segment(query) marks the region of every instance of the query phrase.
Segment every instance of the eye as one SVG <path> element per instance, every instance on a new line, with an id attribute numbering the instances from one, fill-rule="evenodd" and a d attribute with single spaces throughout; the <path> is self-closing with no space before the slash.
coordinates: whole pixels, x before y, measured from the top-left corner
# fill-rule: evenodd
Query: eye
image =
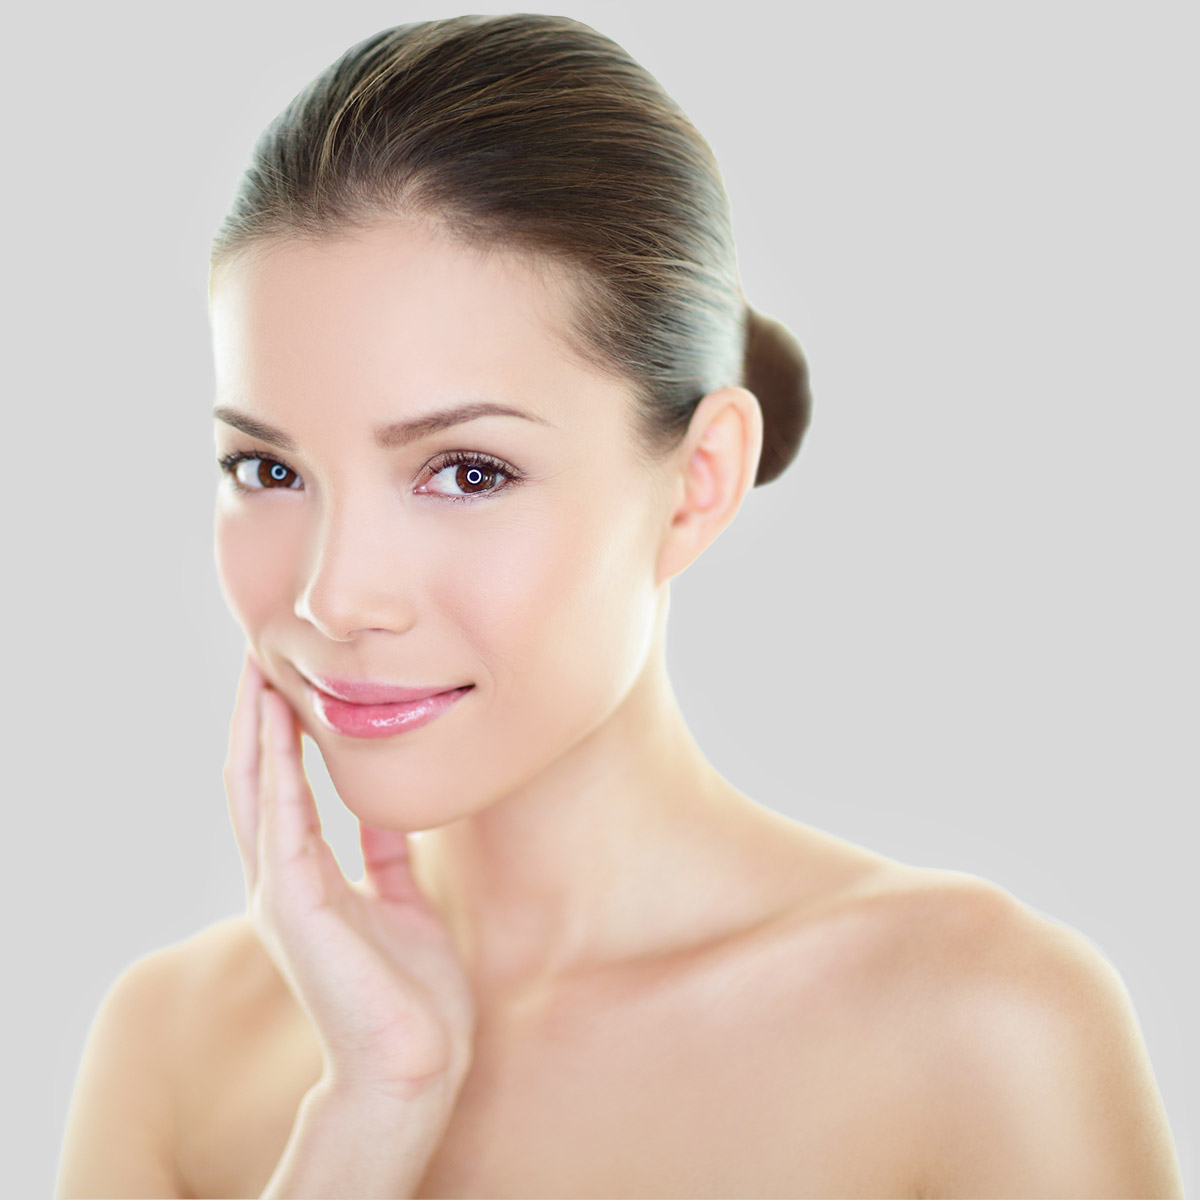
<path id="1" fill-rule="evenodd" d="M 218 459 L 219 466 L 237 490 L 247 492 L 261 490 L 301 490 L 300 476 L 280 461 L 259 454 L 237 451 Z"/>
<path id="2" fill-rule="evenodd" d="M 453 501 L 460 501 L 491 496 L 518 482 L 521 477 L 516 470 L 503 461 L 484 454 L 457 451 L 440 456 L 430 466 L 434 478 L 445 474 L 449 483 L 456 491 L 435 491 L 434 494 Z M 504 482 L 496 483 L 498 477 Z"/>

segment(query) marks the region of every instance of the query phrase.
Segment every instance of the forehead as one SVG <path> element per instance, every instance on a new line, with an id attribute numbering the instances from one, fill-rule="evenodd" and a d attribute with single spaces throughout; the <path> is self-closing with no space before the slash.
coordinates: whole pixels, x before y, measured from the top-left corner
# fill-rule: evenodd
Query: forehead
<path id="1" fill-rule="evenodd" d="M 438 400 L 458 400 L 468 395 L 554 404 L 555 398 L 604 392 L 610 397 L 627 394 L 624 385 L 583 362 L 571 349 L 574 290 L 569 276 L 545 260 L 507 249 L 480 249 L 463 245 L 428 224 L 398 220 L 349 235 L 319 240 L 279 240 L 259 243 L 248 253 L 222 263 L 213 273 L 210 302 L 218 393 L 233 403 L 269 404 L 272 398 L 338 396 L 343 404 L 360 402 L 379 420 L 395 419 L 399 407 L 423 408 Z"/>

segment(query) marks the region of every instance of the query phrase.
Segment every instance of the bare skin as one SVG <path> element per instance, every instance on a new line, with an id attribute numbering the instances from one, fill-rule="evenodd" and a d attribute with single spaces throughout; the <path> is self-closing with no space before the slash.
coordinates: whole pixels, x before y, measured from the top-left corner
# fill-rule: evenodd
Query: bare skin
<path id="1" fill-rule="evenodd" d="M 785 1194 L 795 1187 L 793 1120 L 803 1115 L 779 1103 L 797 1084 L 786 1077 L 779 1038 L 801 1035 L 790 1007 L 801 1000 L 805 981 L 788 958 L 788 944 L 813 937 L 822 900 L 799 901 L 796 878 L 776 872 L 774 910 L 759 914 L 760 920 L 642 960 L 616 964 L 480 1006 L 474 1060 L 445 1136 L 416 1195 L 624 1195 Z M 258 984 L 231 1021 L 248 1032 L 237 1048 L 224 1041 L 213 1015 L 206 1016 L 214 1037 L 190 1042 L 197 1058 L 180 1115 L 179 1170 L 195 1195 L 257 1195 L 276 1164 L 301 1095 L 318 1079 L 323 1063 L 309 1023 L 255 944 L 254 934 L 242 918 L 219 924 L 195 941 L 191 954 L 209 958 L 216 975 L 241 969 Z M 888 869 L 851 849 L 813 834 L 809 851 L 850 906 L 882 885 L 871 873 Z M 822 1171 L 807 1175 L 825 1191 L 846 1160 L 827 1146 Z M 786 836 L 781 825 L 763 845 L 765 862 L 783 857 Z M 893 1164 L 876 1165 L 874 1187 L 894 1188 Z M 712 898 L 738 908 L 740 897 L 717 889 Z M 744 880 L 747 889 L 762 893 L 762 877 Z M 823 1035 L 815 1028 L 802 1038 L 818 1045 Z M 856 1173 L 858 1191 L 871 1175 Z"/>
<path id="2" fill-rule="evenodd" d="M 1077 935 L 1044 923 L 998 889 L 967 876 L 908 868 L 799 826 L 767 828 L 766 859 L 791 853 L 796 870 L 773 873 L 779 907 L 736 933 L 593 973 L 480 1011 L 474 1062 L 442 1141 L 414 1196 L 696 1196 L 1183 1196 L 1164 1115 L 1153 1097 L 1137 1093 L 1154 1084 L 1127 1011 L 1095 1012 L 1096 996 L 1112 995 L 1107 970 Z M 177 1012 L 179 1036 L 167 1056 L 176 1135 L 148 1157 L 163 1164 L 161 1182 L 142 1194 L 202 1197 L 258 1196 L 276 1166 L 301 1099 L 323 1071 L 318 1039 L 245 917 L 228 919 L 157 955 L 159 1005 Z M 1097 1028 L 1066 1082 L 1038 1069 L 1025 1047 L 1061 1012 L 1062 1023 Z M 1082 1090 L 1108 1080 L 1102 1114 L 1081 1111 Z"/>
<path id="3" fill-rule="evenodd" d="M 261 706 L 239 689 L 226 785 L 247 881 L 248 912 L 134 964 L 98 1016 L 69 1123 L 58 1195 L 260 1196 L 281 1161 L 303 1099 L 326 1080 L 388 1106 L 431 1077 L 440 1125 L 408 1193 L 423 1196 L 1181 1196 L 1169 1131 L 1133 1014 L 1115 973 L 1082 937 L 1038 917 L 996 887 L 959 874 L 912 869 L 785 819 L 745 797 L 711 766 L 689 732 L 665 671 L 669 585 L 731 522 L 752 483 L 762 444 L 761 412 L 752 394 L 730 386 L 703 397 L 679 451 L 648 467 L 630 442 L 628 383 L 588 368 L 570 350 L 571 285 L 521 258 L 468 252 L 429 227 L 397 223 L 337 241 L 277 245 L 221 270 L 212 292 L 221 453 L 250 455 L 218 495 L 216 550 L 223 591 L 249 645 Z M 340 734 L 322 722 L 304 678 L 309 671 L 394 684 L 472 685 L 454 709 L 422 728 L 371 741 Z M 315 742 L 363 835 L 366 878 L 350 886 L 324 844 L 300 763 L 301 734 Z M 533 419 L 492 415 L 410 440 L 378 437 L 379 428 L 480 397 L 521 406 Z M 460 504 L 461 474 L 442 457 L 459 449 L 490 454 L 521 471 L 520 484 Z"/>

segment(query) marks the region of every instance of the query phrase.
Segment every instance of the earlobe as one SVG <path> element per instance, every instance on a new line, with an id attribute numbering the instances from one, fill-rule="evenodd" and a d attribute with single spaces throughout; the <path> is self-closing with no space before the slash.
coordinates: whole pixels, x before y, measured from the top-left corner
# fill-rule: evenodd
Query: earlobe
<path id="1" fill-rule="evenodd" d="M 708 546 L 731 521 L 755 478 L 762 446 L 762 414 L 755 396 L 742 387 L 727 387 L 706 395 L 697 407 L 677 459 L 676 498 L 661 546 L 658 577 L 659 584 L 682 572 Z"/>

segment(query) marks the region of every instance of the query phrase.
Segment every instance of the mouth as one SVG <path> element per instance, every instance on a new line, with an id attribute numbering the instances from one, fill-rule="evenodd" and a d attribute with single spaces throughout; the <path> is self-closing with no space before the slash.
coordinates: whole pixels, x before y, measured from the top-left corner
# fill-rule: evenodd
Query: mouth
<path id="1" fill-rule="evenodd" d="M 404 688 L 357 681 L 323 679 L 318 684 L 305 679 L 312 711 L 322 725 L 333 732 L 353 738 L 370 739 L 389 737 L 427 725 L 449 710 L 473 689 L 474 684 L 448 688 Z"/>

